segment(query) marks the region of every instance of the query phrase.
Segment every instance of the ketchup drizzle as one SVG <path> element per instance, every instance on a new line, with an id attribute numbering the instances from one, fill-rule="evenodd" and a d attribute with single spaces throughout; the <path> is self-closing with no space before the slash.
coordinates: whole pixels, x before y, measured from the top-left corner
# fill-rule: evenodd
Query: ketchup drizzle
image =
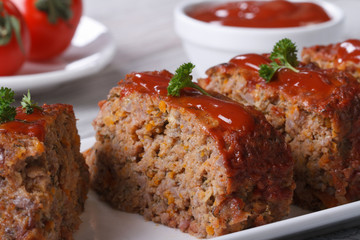
<path id="1" fill-rule="evenodd" d="M 122 96 L 128 95 L 135 91 L 144 94 L 157 95 L 161 98 L 166 99 L 167 103 L 174 107 L 178 107 L 185 108 L 186 110 L 202 117 L 204 125 L 203 128 L 206 131 L 216 140 L 221 152 L 227 155 L 232 154 L 231 149 L 229 153 L 227 149 L 229 139 L 225 141 L 224 136 L 225 132 L 237 131 L 238 136 L 243 136 L 249 133 L 254 129 L 255 125 L 253 116 L 240 104 L 230 99 L 221 99 L 217 97 L 209 96 L 204 95 L 197 90 L 192 88 L 186 88 L 182 89 L 180 97 L 167 96 L 167 87 L 170 80 L 173 75 L 166 70 L 158 72 L 150 72 L 134 73 L 127 75 L 125 82 L 120 82 L 119 85 L 125 85 L 122 89 Z M 218 123 L 215 122 L 211 119 L 216 119 Z M 212 116 L 210 120 L 208 116 Z"/>
<path id="2" fill-rule="evenodd" d="M 33 114 L 26 114 L 22 107 L 18 107 L 16 110 L 17 113 L 14 121 L 10 121 L 2 124 L 0 124 L 0 132 L 9 132 L 26 135 L 37 138 L 41 141 L 44 141 L 45 135 L 45 127 L 46 121 L 45 121 L 43 112 L 40 110 L 35 108 Z"/>

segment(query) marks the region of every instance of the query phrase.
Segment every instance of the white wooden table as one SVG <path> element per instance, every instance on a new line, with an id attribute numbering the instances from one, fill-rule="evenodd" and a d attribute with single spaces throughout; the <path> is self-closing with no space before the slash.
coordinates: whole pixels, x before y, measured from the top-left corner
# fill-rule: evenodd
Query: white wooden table
<path id="1" fill-rule="evenodd" d="M 78 128 L 82 139 L 94 135 L 91 123 L 98 111 L 97 101 L 105 99 L 109 89 L 113 86 L 128 73 L 135 71 L 158 70 L 166 69 L 173 71 L 181 64 L 188 60 L 182 48 L 180 40 L 176 35 L 173 29 L 173 8 L 180 1 L 176 0 L 84 0 L 84 14 L 101 22 L 110 29 L 116 41 L 117 49 L 115 56 L 110 65 L 98 74 L 58 86 L 48 91 L 33 96 L 37 102 L 55 103 L 59 102 L 73 104 L 78 122 Z M 343 224 L 339 226 L 342 230 L 312 238 L 314 240 L 360 239 L 360 220 L 356 219 L 351 224 L 356 226 L 349 229 L 350 223 Z M 357 12 L 360 6 L 360 0 L 330 0 L 343 6 L 348 14 L 352 14 L 348 20 L 347 30 L 352 36 L 360 38 L 360 30 L 354 30 L 350 28 L 360 23 L 360 17 Z M 311 239 L 308 237 L 325 233 L 321 230 L 304 234 L 295 237 Z M 332 231 L 335 227 L 325 228 L 325 232 Z M 294 237 L 284 239 L 296 239 Z"/>

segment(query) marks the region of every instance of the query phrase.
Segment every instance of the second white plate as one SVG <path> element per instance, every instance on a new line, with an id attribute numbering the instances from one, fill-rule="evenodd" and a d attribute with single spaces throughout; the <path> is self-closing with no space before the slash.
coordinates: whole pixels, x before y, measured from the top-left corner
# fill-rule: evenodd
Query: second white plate
<path id="1" fill-rule="evenodd" d="M 97 72 L 104 68 L 113 58 L 116 46 L 111 34 L 107 28 L 102 24 L 88 17 L 83 16 L 69 48 L 60 56 L 52 60 L 44 62 L 26 62 L 18 74 L 13 76 L 0 77 L 0 86 L 12 88 L 15 92 L 20 91 L 35 90 L 44 89 L 55 85 L 73 80 L 82 77 L 88 76 Z"/>

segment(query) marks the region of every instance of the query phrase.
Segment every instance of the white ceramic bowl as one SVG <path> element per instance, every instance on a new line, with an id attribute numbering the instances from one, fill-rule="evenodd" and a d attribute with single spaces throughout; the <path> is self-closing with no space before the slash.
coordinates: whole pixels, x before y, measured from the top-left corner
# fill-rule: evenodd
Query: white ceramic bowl
<path id="1" fill-rule="evenodd" d="M 179 3 L 175 9 L 175 30 L 182 40 L 185 49 L 191 62 L 196 65 L 197 73 L 202 76 L 209 67 L 228 61 L 236 55 L 248 53 L 270 53 L 275 43 L 285 37 L 289 38 L 298 45 L 299 54 L 304 46 L 308 46 L 338 42 L 343 40 L 344 19 L 344 15 L 341 9 L 331 3 L 319 0 L 289 0 L 293 2 L 314 2 L 323 7 L 332 20 L 326 22 L 302 27 L 280 28 L 251 28 L 226 26 L 211 24 L 197 20 L 188 16 L 187 13 L 193 8 L 205 4 L 224 3 L 224 1 L 218 0 L 191 0 Z"/>

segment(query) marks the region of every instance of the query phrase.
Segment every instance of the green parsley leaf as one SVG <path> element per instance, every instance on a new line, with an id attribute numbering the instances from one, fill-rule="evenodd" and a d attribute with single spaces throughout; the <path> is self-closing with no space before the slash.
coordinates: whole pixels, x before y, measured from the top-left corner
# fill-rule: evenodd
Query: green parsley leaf
<path id="1" fill-rule="evenodd" d="M 259 73 L 260 77 L 264 78 L 268 82 L 270 82 L 277 71 L 282 68 L 286 68 L 290 69 L 295 72 L 300 72 L 295 68 L 299 65 L 297 58 L 297 48 L 295 44 L 289 38 L 284 38 L 275 44 L 275 45 L 269 59 L 273 61 L 269 65 L 265 64 L 260 65 Z"/>
<path id="2" fill-rule="evenodd" d="M 43 109 L 36 104 L 38 103 L 34 103 L 31 97 L 29 89 L 27 95 L 24 94 L 22 99 L 21 104 L 22 108 L 25 110 L 26 114 L 31 114 L 33 113 L 35 108 L 42 110 L 40 109 Z"/>
<path id="3" fill-rule="evenodd" d="M 10 88 L 2 87 L 1 86 L 0 93 L 0 123 L 4 123 L 5 122 L 14 120 L 16 115 L 16 108 L 10 105 L 15 101 L 14 96 L 14 90 L 13 92 Z"/>
<path id="4" fill-rule="evenodd" d="M 196 67 L 192 63 L 188 62 L 190 63 L 185 63 L 180 66 L 175 72 L 174 76 L 171 79 L 168 86 L 167 91 L 168 91 L 168 95 L 175 96 L 180 96 L 180 90 L 186 87 L 190 87 L 199 90 L 202 94 L 210 96 L 207 92 L 198 85 L 196 83 L 192 82 L 192 74 L 191 76 L 192 70 Z"/>
<path id="5" fill-rule="evenodd" d="M 273 77 L 277 71 L 277 70 L 281 68 L 282 67 L 276 64 L 278 63 L 274 62 L 271 62 L 269 65 L 265 64 L 260 65 L 259 73 L 260 77 L 264 78 L 267 81 L 265 82 L 270 82 Z"/>

